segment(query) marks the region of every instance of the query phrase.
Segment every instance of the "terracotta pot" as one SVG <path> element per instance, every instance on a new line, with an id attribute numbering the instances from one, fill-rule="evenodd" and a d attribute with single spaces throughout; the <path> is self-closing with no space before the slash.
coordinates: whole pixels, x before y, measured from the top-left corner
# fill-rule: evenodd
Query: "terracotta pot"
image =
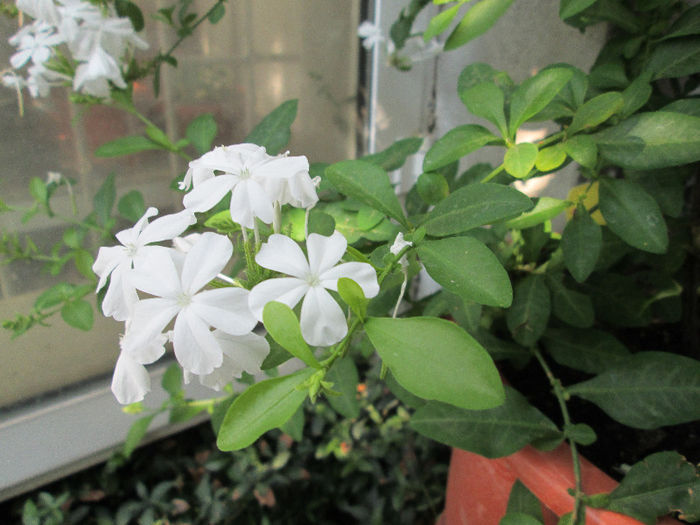
<path id="1" fill-rule="evenodd" d="M 565 443 L 550 452 L 541 452 L 529 446 L 507 457 L 495 459 L 490 459 L 458 449 L 453 449 L 448 478 L 445 509 L 437 525 L 497 525 L 506 512 L 507 503 L 512 485 L 518 478 L 542 502 L 545 525 L 556 525 L 559 516 L 566 514 L 573 509 L 573 498 L 566 490 L 574 487 L 574 477 L 570 449 Z M 609 492 L 619 484 L 585 459 L 581 457 L 582 483 L 584 492 L 590 494 Z M 610 511 L 586 508 L 586 525 L 643 525 L 641 521 Z M 680 525 L 679 521 L 669 518 L 661 518 L 657 525 Z"/>

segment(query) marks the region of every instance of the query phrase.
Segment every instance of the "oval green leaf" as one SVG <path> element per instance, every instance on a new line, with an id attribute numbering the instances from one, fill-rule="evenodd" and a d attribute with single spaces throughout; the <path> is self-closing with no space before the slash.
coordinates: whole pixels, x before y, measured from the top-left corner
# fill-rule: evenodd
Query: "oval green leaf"
<path id="1" fill-rule="evenodd" d="M 561 243 L 565 265 L 575 280 L 580 283 L 585 281 L 595 268 L 602 245 L 602 233 L 600 225 L 595 222 L 583 205 L 579 205 L 570 221 L 566 225 L 562 234 Z"/>
<path id="2" fill-rule="evenodd" d="M 316 368 L 320 368 L 320 364 L 316 359 L 308 345 L 304 340 L 301 331 L 299 322 L 295 314 L 287 305 L 275 301 L 271 301 L 264 306 L 263 313 L 263 322 L 270 336 L 279 344 L 293 355 L 297 357 L 310 366 Z"/>
<path id="3" fill-rule="evenodd" d="M 535 144 L 524 142 L 509 148 L 506 153 L 504 159 L 504 167 L 507 173 L 516 178 L 522 179 L 526 177 L 534 167 L 538 152 L 538 148 Z"/>
<path id="4" fill-rule="evenodd" d="M 512 96 L 510 110 L 509 129 L 511 137 L 515 136 L 515 132 L 522 124 L 545 108 L 571 79 L 574 73 L 571 68 L 559 67 L 553 67 L 542 70 L 534 76 L 524 81 L 515 91 Z"/>
<path id="5" fill-rule="evenodd" d="M 424 172 L 434 171 L 453 162 L 482 147 L 501 140 L 487 129 L 482 126 L 473 124 L 468 124 L 452 129 L 442 137 L 435 142 L 426 154 L 423 165 Z"/>
<path id="6" fill-rule="evenodd" d="M 481 0 L 471 8 L 450 35 L 445 43 L 444 50 L 450 50 L 455 49 L 486 32 L 508 8 L 513 0 Z"/>
<path id="7" fill-rule="evenodd" d="M 504 400 L 503 387 L 497 370 L 491 358 L 481 345 L 462 329 L 455 324 L 442 319 L 430 317 L 414 317 L 402 319 L 382 318 L 370 318 L 365 325 L 366 332 L 373 345 L 400 385 L 410 392 L 424 399 L 441 401 L 458 407 L 479 410 L 499 406 Z"/>
<path id="8" fill-rule="evenodd" d="M 549 197 L 540 197 L 532 210 L 526 212 L 515 218 L 509 220 L 504 223 L 506 227 L 514 229 L 525 229 L 542 223 L 553 218 L 561 213 L 572 204 L 570 201 L 562 200 Z"/>
<path id="9" fill-rule="evenodd" d="M 604 122 L 624 107 L 624 99 L 622 94 L 617 92 L 609 92 L 597 96 L 583 104 L 576 112 L 571 124 L 567 130 L 567 135 L 572 135 L 580 131 L 584 131 L 594 127 Z"/>
<path id="10" fill-rule="evenodd" d="M 550 293 L 541 275 L 530 275 L 518 283 L 515 288 L 513 303 L 506 315 L 506 320 L 508 328 L 516 342 L 529 348 L 540 338 L 547 326 L 551 310 Z"/>

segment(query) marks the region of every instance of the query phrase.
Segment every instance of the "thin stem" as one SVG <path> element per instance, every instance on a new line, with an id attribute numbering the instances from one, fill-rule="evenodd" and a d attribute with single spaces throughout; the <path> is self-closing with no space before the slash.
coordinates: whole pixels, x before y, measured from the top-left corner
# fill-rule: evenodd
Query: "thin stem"
<path id="1" fill-rule="evenodd" d="M 260 244 L 260 236 L 257 219 L 253 218 L 253 228 L 255 243 L 255 248 L 257 252 L 257 250 Z"/>
<path id="2" fill-rule="evenodd" d="M 479 182 L 481 183 L 485 183 L 489 181 L 499 174 L 500 172 L 504 170 L 504 164 L 502 164 L 499 166 L 490 173 L 483 179 Z"/>
<path id="3" fill-rule="evenodd" d="M 273 211 L 273 232 L 277 234 L 281 233 L 281 205 L 279 201 L 275 201 Z"/>
<path id="4" fill-rule="evenodd" d="M 402 267 L 402 271 L 404 275 L 404 278 L 401 287 L 399 296 L 392 314 L 392 318 L 396 318 L 398 311 L 399 307 L 404 296 L 407 285 L 408 277 L 407 267 Z"/>
<path id="5" fill-rule="evenodd" d="M 565 137 L 566 133 L 566 131 L 561 131 L 556 133 L 545 138 L 537 143 L 537 146 L 540 148 L 558 140 L 561 138 Z"/>
<path id="6" fill-rule="evenodd" d="M 534 347 L 531 350 L 534 355 L 543 369 L 553 389 L 553 391 L 558 401 L 564 422 L 565 429 L 571 426 L 571 420 L 566 403 L 567 395 L 559 379 L 555 377 L 539 350 Z M 579 517 L 585 516 L 585 509 L 583 505 L 582 497 L 583 493 L 582 488 L 580 460 L 575 441 L 568 437 L 572 458 L 575 482 L 574 499 L 574 506 L 572 516 L 572 524 L 577 525 L 579 522 Z"/>
<path id="7" fill-rule="evenodd" d="M 224 4 L 227 0 L 218 0 L 204 15 L 191 26 L 191 31 L 188 33 L 181 36 L 166 52 L 163 56 L 167 57 L 171 55 L 174 51 L 184 40 L 186 38 L 192 34 L 196 28 L 214 12 L 219 6 L 219 5 Z"/>

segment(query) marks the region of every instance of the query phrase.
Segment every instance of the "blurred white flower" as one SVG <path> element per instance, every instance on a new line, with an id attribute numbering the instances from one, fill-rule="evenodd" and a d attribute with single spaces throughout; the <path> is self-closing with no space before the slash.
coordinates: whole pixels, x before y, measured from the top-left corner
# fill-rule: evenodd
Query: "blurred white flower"
<path id="1" fill-rule="evenodd" d="M 37 20 L 55 26 L 59 24 L 61 18 L 57 7 L 53 0 L 17 0 L 16 5 L 19 10 L 27 14 Z"/>
<path id="2" fill-rule="evenodd" d="M 307 241 L 308 261 L 301 249 L 291 238 L 278 234 L 271 235 L 256 256 L 256 262 L 263 267 L 292 276 L 265 280 L 250 291 L 249 302 L 251 310 L 257 319 L 262 321 L 262 313 L 265 305 L 271 301 L 279 301 L 293 308 L 303 297 L 300 320 L 302 336 L 310 344 L 316 346 L 329 346 L 341 340 L 347 333 L 347 324 L 342 310 L 327 290 L 337 291 L 338 279 L 344 277 L 352 279 L 361 287 L 367 298 L 376 296 L 379 290 L 376 273 L 372 266 L 366 263 L 350 262 L 337 265 L 346 251 L 347 242 L 344 236 L 336 230 L 330 238 L 313 233 L 309 235 Z"/>
<path id="3" fill-rule="evenodd" d="M 77 67 L 73 83 L 74 90 L 80 92 L 102 98 L 109 97 L 110 92 L 109 81 L 122 90 L 127 87 L 122 75 L 121 70 L 116 60 L 110 55 L 104 51 L 101 47 L 97 46 L 93 50 L 87 62 L 82 63 Z"/>
<path id="4" fill-rule="evenodd" d="M 171 320 L 175 319 L 173 335 L 173 346 L 176 357 L 182 368 L 194 374 L 207 375 L 223 364 L 223 349 L 221 343 L 209 329 L 214 327 L 228 334 L 240 336 L 250 333 L 257 323 L 248 308 L 248 290 L 230 287 L 201 291 L 227 264 L 232 254 L 232 245 L 225 236 L 206 232 L 194 245 L 183 258 L 179 252 L 170 249 L 151 252 L 147 258 L 131 275 L 131 281 L 136 288 L 155 297 L 138 301 L 134 306 L 129 330 L 124 338 L 124 350 L 135 356 L 142 356 L 152 341 L 159 337 Z"/>
<path id="5" fill-rule="evenodd" d="M 394 242 L 390 248 L 390 252 L 395 256 L 399 254 L 405 247 L 409 246 L 413 246 L 413 243 L 409 241 L 405 241 L 404 237 L 402 232 L 399 232 L 396 237 Z M 404 268 L 408 267 L 408 263 L 406 255 L 403 255 L 399 261 L 399 264 Z"/>
<path id="6" fill-rule="evenodd" d="M 196 220 L 193 214 L 187 210 L 174 214 L 163 216 L 148 224 L 148 218 L 157 215 L 158 209 L 151 207 L 132 228 L 121 231 L 115 235 L 121 246 L 101 247 L 92 269 L 99 278 L 96 292 L 102 288 L 110 276 L 110 284 L 102 304 L 102 310 L 105 316 L 111 316 L 120 321 L 130 318 L 131 309 L 138 299 L 137 293 L 131 283 L 129 273 L 132 268 L 140 266 L 155 251 L 169 249 L 161 246 L 149 246 L 149 244 L 172 239 L 180 234 Z"/>
<path id="7" fill-rule="evenodd" d="M 10 62 L 13 68 L 18 69 L 25 65 L 30 59 L 34 65 L 41 65 L 49 59 L 53 53 L 53 46 L 57 45 L 63 42 L 62 36 L 56 33 L 54 27 L 44 22 L 36 21 L 34 23 L 24 26 L 7 41 L 12 45 L 18 48 L 17 52 L 10 57 Z"/>
<path id="8" fill-rule="evenodd" d="M 365 49 L 370 50 L 376 45 L 386 40 L 386 38 L 382 35 L 381 31 L 374 23 L 367 21 L 363 21 L 358 28 L 357 33 L 362 40 L 362 44 Z"/>

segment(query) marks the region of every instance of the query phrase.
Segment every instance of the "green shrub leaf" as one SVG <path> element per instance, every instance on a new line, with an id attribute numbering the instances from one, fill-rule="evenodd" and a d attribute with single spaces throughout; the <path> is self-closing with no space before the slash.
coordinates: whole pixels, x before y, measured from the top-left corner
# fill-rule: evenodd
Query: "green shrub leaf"
<path id="1" fill-rule="evenodd" d="M 464 236 L 422 242 L 417 248 L 419 256 L 430 276 L 448 290 L 466 299 L 490 306 L 508 307 L 512 300 L 512 289 L 507 273 L 492 251 L 476 238 Z"/>
<path id="2" fill-rule="evenodd" d="M 504 159 L 504 167 L 507 173 L 517 178 L 521 179 L 526 177 L 534 167 L 538 152 L 538 148 L 535 144 L 524 142 L 509 148 L 506 153 Z"/>
<path id="3" fill-rule="evenodd" d="M 489 410 L 467 410 L 443 403 L 432 401 L 418 408 L 411 419 L 411 426 L 420 433 L 439 442 L 490 458 L 496 458 L 510 455 L 536 440 L 554 437 L 559 433 L 556 425 L 537 409 L 529 404 L 522 395 L 511 387 L 505 386 L 505 403 Z"/>
<path id="4" fill-rule="evenodd" d="M 534 76 L 524 81 L 513 93 L 510 108 L 509 130 L 512 138 L 515 133 L 522 124 L 545 108 L 571 79 L 574 73 L 570 68 L 554 67 L 542 70 Z"/>
<path id="5" fill-rule="evenodd" d="M 604 122 L 624 107 L 624 100 L 623 95 L 617 92 L 609 92 L 596 96 L 582 105 L 576 112 L 571 124 L 567 130 L 567 134 L 572 135 L 579 132 L 588 130 Z"/>
<path id="6" fill-rule="evenodd" d="M 320 368 L 320 364 L 316 359 L 308 345 L 304 340 L 301 331 L 299 321 L 291 308 L 284 304 L 276 301 L 271 301 L 264 306 L 263 313 L 263 322 L 267 331 L 274 340 L 293 355 L 303 361 L 308 365 L 315 368 Z"/>
<path id="7" fill-rule="evenodd" d="M 502 14 L 508 9 L 513 0 L 481 0 L 470 9 L 450 35 L 445 43 L 445 50 L 451 50 L 459 47 L 488 31 Z"/>
<path id="8" fill-rule="evenodd" d="M 190 122 L 186 129 L 186 137 L 201 156 L 211 150 L 212 143 L 216 136 L 218 128 L 216 122 L 211 114 L 204 114 L 197 117 Z"/>
<path id="9" fill-rule="evenodd" d="M 291 418 L 307 397 L 307 389 L 297 389 L 316 372 L 314 368 L 306 368 L 292 374 L 265 380 L 251 386 L 233 401 L 226 414 L 220 428 L 217 441 L 217 446 L 224 451 L 238 450 L 247 447 L 267 431 L 282 425 Z"/>
<path id="10" fill-rule="evenodd" d="M 120 198 L 118 202 L 117 207 L 119 214 L 126 219 L 134 223 L 138 221 L 144 214 L 146 210 L 144 198 L 141 192 L 136 190 L 132 190 Z"/>
<path id="11" fill-rule="evenodd" d="M 331 395 L 327 396 L 328 403 L 340 414 L 344 417 L 350 419 L 356 419 L 360 414 L 360 407 L 357 397 L 357 386 L 359 382 L 359 377 L 357 368 L 352 358 L 347 357 L 338 360 L 328 372 L 324 378 L 333 383 L 333 389 L 342 395 Z"/>
<path id="12" fill-rule="evenodd" d="M 284 102 L 267 115 L 253 130 L 244 140 L 244 142 L 252 143 L 266 148 L 268 154 L 275 155 L 279 153 L 287 144 L 291 136 L 291 126 L 296 118 L 297 112 L 298 101 L 295 99 Z"/>
<path id="13" fill-rule="evenodd" d="M 163 149 L 162 146 L 143 136 L 128 136 L 119 138 L 101 145 L 96 150 L 94 154 L 98 157 L 114 157 L 132 154 L 148 150 Z"/>
<path id="14" fill-rule="evenodd" d="M 566 225 L 562 234 L 561 243 L 565 265 L 576 281 L 584 282 L 594 269 L 599 256 L 602 245 L 602 234 L 601 227 L 591 217 L 583 205 L 579 205 L 570 221 Z"/>
<path id="15" fill-rule="evenodd" d="M 423 139 L 418 137 L 412 137 L 410 138 L 400 139 L 386 149 L 380 152 L 362 157 L 360 160 L 373 163 L 387 171 L 392 171 L 401 168 L 404 164 L 409 156 L 417 153 L 423 143 Z"/>
<path id="16" fill-rule="evenodd" d="M 540 338 L 547 326 L 551 310 L 550 295 L 543 277 L 539 275 L 530 275 L 518 283 L 515 288 L 513 302 L 506 315 L 507 326 L 516 342 L 529 348 Z"/>
<path id="17" fill-rule="evenodd" d="M 623 362 L 630 354 L 626 347 L 610 334 L 603 331 L 592 329 L 558 328 L 548 328 L 542 339 L 546 349 L 556 362 L 564 366 L 588 373 L 595 374 L 603 372 L 609 368 Z"/>
<path id="18" fill-rule="evenodd" d="M 367 335 L 383 361 L 388 367 L 399 384 L 408 391 L 424 399 L 440 401 L 464 408 L 477 410 L 490 408 L 500 405 L 504 398 L 503 386 L 493 361 L 481 345 L 462 329 L 455 324 L 442 319 L 430 317 L 412 317 L 403 319 L 381 318 L 370 318 L 365 325 Z M 440 378 L 431 381 L 427 378 Z"/>
<path id="19" fill-rule="evenodd" d="M 555 317 L 572 326 L 579 328 L 587 328 L 593 325 L 595 315 L 592 300 L 588 295 L 570 289 L 564 286 L 561 281 L 561 274 L 557 277 L 551 275 L 547 275 L 547 284 L 551 294 L 552 312 Z"/>
<path id="20" fill-rule="evenodd" d="M 472 124 L 467 124 L 453 129 L 436 141 L 428 151 L 424 160 L 423 169 L 425 172 L 434 171 L 453 162 L 482 147 L 494 143 L 498 143 L 500 139 L 483 126 Z"/>
<path id="21" fill-rule="evenodd" d="M 572 204 L 571 202 L 549 197 L 540 197 L 534 207 L 530 210 L 523 213 L 519 216 L 506 221 L 504 224 L 507 228 L 518 229 L 524 229 L 532 227 L 542 223 L 555 217 L 561 213 Z"/>
<path id="22" fill-rule="evenodd" d="M 460 91 L 459 95 L 462 101 L 470 112 L 475 115 L 484 118 L 494 124 L 499 130 L 503 138 L 507 138 L 507 128 L 504 110 L 504 95 L 502 90 L 493 82 L 484 82 Z"/>
<path id="23" fill-rule="evenodd" d="M 571 17 L 579 13 L 594 4 L 597 0 L 560 0 L 559 16 L 563 20 Z"/>
<path id="24" fill-rule="evenodd" d="M 88 331 L 92 328 L 94 321 L 92 305 L 84 300 L 80 299 L 65 303 L 61 310 L 61 316 L 68 325 L 81 330 Z"/>
<path id="25" fill-rule="evenodd" d="M 634 428 L 649 429 L 692 421 L 700 418 L 700 362 L 681 355 L 663 352 L 641 352 L 631 356 L 625 362 L 607 370 L 594 378 L 567 388 L 568 393 L 581 397 L 596 404 L 615 420 Z"/>

